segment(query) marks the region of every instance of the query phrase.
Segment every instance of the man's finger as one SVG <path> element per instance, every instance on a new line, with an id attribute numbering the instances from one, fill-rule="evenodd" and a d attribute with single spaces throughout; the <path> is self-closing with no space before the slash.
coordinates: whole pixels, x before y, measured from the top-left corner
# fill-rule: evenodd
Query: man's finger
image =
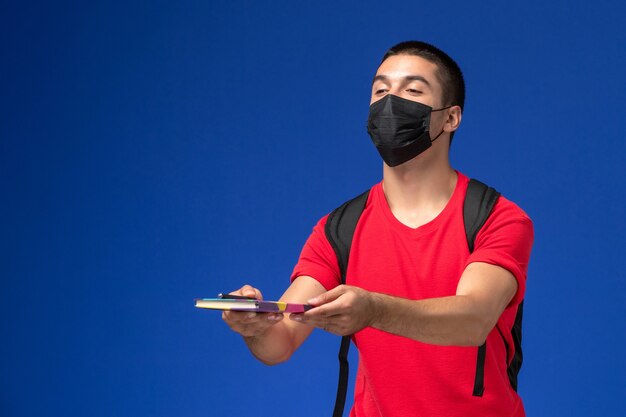
<path id="1" fill-rule="evenodd" d="M 304 318 L 329 318 L 337 316 L 346 313 L 346 307 L 344 302 L 337 297 L 319 306 L 311 309 L 304 313 Z"/>
<path id="2" fill-rule="evenodd" d="M 249 285 L 245 285 L 238 291 L 240 296 L 241 295 L 247 297 L 251 297 L 259 300 L 263 300 L 263 297 L 261 291 Z"/>
<path id="3" fill-rule="evenodd" d="M 309 325 L 313 327 L 318 328 L 330 333 L 337 335 L 341 335 L 348 334 L 342 330 L 343 326 L 340 325 L 337 321 L 337 317 L 341 316 L 334 316 L 331 318 L 311 318 L 307 319 L 300 315 L 293 315 L 293 313 L 290 317 L 291 319 L 301 323 Z"/>
<path id="4" fill-rule="evenodd" d="M 332 302 L 340 296 L 345 292 L 345 286 L 341 285 L 341 286 L 336 287 L 331 290 L 324 293 L 318 296 L 308 300 L 307 303 L 314 306 L 318 306 Z"/>
<path id="5" fill-rule="evenodd" d="M 257 314 L 258 313 L 252 312 L 227 311 L 229 312 L 223 312 L 223 317 L 227 320 L 234 323 L 244 323 L 242 322 L 249 323 L 255 321 Z"/>
<path id="6" fill-rule="evenodd" d="M 291 314 L 290 319 L 298 322 L 310 325 L 315 327 L 322 328 L 324 324 L 331 322 L 341 316 L 340 314 L 330 313 L 327 311 L 319 311 L 312 314 L 315 310 L 320 310 L 318 309 L 312 309 L 305 313 Z"/>

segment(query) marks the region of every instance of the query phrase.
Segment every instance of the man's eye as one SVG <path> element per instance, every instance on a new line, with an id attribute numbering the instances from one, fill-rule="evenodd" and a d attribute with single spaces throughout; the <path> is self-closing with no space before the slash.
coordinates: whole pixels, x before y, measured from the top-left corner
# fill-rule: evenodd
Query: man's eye
<path id="1" fill-rule="evenodd" d="M 421 94 L 421 91 L 414 89 L 407 89 L 406 91 L 412 94 Z"/>
<path id="2" fill-rule="evenodd" d="M 375 94 L 381 94 L 387 91 L 386 89 L 379 89 L 375 91 Z"/>

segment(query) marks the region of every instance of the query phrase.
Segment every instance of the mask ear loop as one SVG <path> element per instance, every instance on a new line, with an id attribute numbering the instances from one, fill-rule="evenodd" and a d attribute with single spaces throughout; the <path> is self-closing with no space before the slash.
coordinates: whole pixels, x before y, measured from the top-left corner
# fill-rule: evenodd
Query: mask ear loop
<path id="1" fill-rule="evenodd" d="M 444 107 L 439 109 L 431 110 L 431 114 L 433 112 L 441 111 L 453 107 L 453 105 L 449 105 L 451 106 Z M 441 132 L 433 139 L 431 139 L 431 143 L 432 143 L 442 135 L 445 129 L 442 128 Z"/>
<path id="2" fill-rule="evenodd" d="M 443 128 L 442 131 L 433 139 L 431 139 L 431 143 L 432 143 L 436 140 L 443 134 L 444 130 Z"/>

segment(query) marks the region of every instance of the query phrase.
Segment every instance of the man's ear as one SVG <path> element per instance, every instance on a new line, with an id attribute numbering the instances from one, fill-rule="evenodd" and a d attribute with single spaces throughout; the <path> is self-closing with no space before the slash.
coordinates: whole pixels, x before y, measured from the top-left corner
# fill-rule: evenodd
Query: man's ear
<path id="1" fill-rule="evenodd" d="M 444 132 L 453 132 L 457 130 L 460 125 L 462 117 L 462 111 L 460 106 L 452 106 L 448 112 L 448 118 L 444 125 Z"/>

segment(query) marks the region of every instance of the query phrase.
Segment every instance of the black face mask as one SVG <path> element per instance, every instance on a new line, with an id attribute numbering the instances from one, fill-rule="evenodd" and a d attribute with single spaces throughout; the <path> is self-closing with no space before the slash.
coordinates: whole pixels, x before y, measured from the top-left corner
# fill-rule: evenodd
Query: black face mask
<path id="1" fill-rule="evenodd" d="M 387 93 L 385 97 L 371 104 L 369 113 L 367 129 L 372 140 L 382 158 L 388 166 L 394 167 L 414 158 L 429 148 L 436 139 L 443 133 L 443 129 L 434 139 L 430 138 L 429 129 L 431 112 L 444 110 L 453 106 L 433 110 L 430 106 Z"/>

